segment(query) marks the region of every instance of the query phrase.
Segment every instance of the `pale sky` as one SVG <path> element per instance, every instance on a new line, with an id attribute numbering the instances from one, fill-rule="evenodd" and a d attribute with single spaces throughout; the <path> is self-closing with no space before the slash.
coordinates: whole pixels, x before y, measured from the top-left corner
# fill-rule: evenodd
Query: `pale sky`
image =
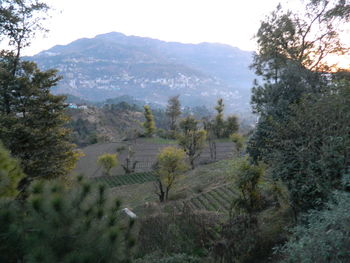
<path id="1" fill-rule="evenodd" d="M 259 28 L 260 21 L 276 7 L 278 3 L 282 2 L 283 6 L 294 6 L 299 4 L 301 0 L 97 0 L 42 0 L 52 6 L 51 17 L 45 24 L 50 31 L 45 38 L 39 37 L 32 41 L 32 46 L 23 51 L 27 55 L 32 55 L 58 44 L 66 44 L 83 37 L 91 38 L 96 35 L 114 31 L 123 33 L 127 35 L 145 36 L 162 40 L 189 43 L 212 42 L 228 44 L 246 50 L 255 50 L 255 42 L 252 38 Z"/>

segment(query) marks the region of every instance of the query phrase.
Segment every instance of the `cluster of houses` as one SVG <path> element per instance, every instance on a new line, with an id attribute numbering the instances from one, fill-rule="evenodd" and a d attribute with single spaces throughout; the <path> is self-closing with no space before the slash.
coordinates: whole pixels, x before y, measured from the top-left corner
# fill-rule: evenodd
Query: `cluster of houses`
<path id="1" fill-rule="evenodd" d="M 86 105 L 78 105 L 73 103 L 69 103 L 68 106 L 68 108 L 75 109 L 88 109 L 88 106 Z"/>

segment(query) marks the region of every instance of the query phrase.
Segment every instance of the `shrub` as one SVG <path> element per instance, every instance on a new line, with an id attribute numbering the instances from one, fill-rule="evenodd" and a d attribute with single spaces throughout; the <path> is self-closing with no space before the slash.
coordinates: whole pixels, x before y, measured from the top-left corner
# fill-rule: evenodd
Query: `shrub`
<path id="1" fill-rule="evenodd" d="M 131 229 L 133 222 L 122 224 L 118 214 L 120 207 L 120 201 L 107 198 L 105 186 L 93 186 L 85 182 L 80 178 L 73 189 L 66 189 L 62 184 L 55 182 L 46 183 L 38 182 L 33 185 L 29 193 L 29 197 L 25 202 L 20 204 L 15 200 L 0 201 L 0 262 L 110 262 L 126 262 L 130 257 L 134 241 L 131 237 Z"/>
<path id="2" fill-rule="evenodd" d="M 327 262 L 350 262 L 350 233 L 349 229 L 350 221 L 350 194 L 345 192 L 336 192 L 333 197 L 333 201 L 328 202 L 324 210 L 320 211 L 313 210 L 306 215 L 306 223 L 302 223 L 295 227 L 291 238 L 280 250 L 285 256 L 285 262 L 294 262 L 309 263 L 316 262 L 320 263 Z"/>
<path id="3" fill-rule="evenodd" d="M 100 156 L 99 157 L 97 161 L 98 165 L 103 169 L 105 175 L 110 175 L 110 172 L 112 168 L 118 165 L 118 159 L 117 154 L 109 154 L 107 153 Z"/>

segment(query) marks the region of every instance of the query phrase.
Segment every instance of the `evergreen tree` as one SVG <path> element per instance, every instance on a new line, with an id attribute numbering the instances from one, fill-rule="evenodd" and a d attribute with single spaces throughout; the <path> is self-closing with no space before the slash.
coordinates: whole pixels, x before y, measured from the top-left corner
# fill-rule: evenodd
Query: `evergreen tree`
<path id="1" fill-rule="evenodd" d="M 21 182 L 20 190 L 24 190 L 30 181 L 35 178 L 54 178 L 65 175 L 73 168 L 78 157 L 78 153 L 74 151 L 74 145 L 70 143 L 70 131 L 64 127 L 68 120 L 65 114 L 65 110 L 66 106 L 64 102 L 65 97 L 61 96 L 55 96 L 50 93 L 50 89 L 57 84 L 60 78 L 56 74 L 56 70 L 50 70 L 42 72 L 37 67 L 35 63 L 24 61 L 19 61 L 17 67 L 17 72 L 13 78 L 11 72 L 13 65 L 13 56 L 7 56 L 0 59 L 0 74 L 1 92 L 3 95 L 0 99 L 0 138 L 13 156 L 19 159 L 24 172 L 26 176 Z M 8 78 L 12 79 L 11 83 L 12 91 L 7 93 L 7 83 Z M 4 93 L 8 95 L 6 101 Z"/>
<path id="2" fill-rule="evenodd" d="M 156 128 L 155 125 L 154 118 L 151 110 L 149 106 L 147 105 L 145 105 L 144 108 L 144 116 L 146 120 L 143 125 L 145 129 L 145 133 L 146 137 L 152 137 L 154 133 Z"/>
<path id="3" fill-rule="evenodd" d="M 215 127 L 215 131 L 217 138 L 222 138 L 224 134 L 225 125 L 223 112 L 224 110 L 224 106 L 223 99 L 219 99 L 217 102 L 217 106 L 215 108 L 216 112 L 217 110 L 217 114 L 215 117 L 214 123 Z"/>
<path id="4" fill-rule="evenodd" d="M 166 114 L 168 117 L 170 121 L 169 127 L 172 132 L 175 132 L 177 128 L 177 121 L 179 117 L 181 114 L 181 105 L 179 99 L 179 95 L 177 95 L 169 98 L 168 103 L 166 110 Z"/>
<path id="5" fill-rule="evenodd" d="M 228 138 L 230 137 L 230 135 L 235 133 L 239 130 L 239 126 L 238 117 L 234 115 L 230 115 L 232 116 L 228 116 L 225 122 L 224 132 L 223 133 L 223 137 Z"/>
<path id="6" fill-rule="evenodd" d="M 9 153 L 5 150 L 1 144 L 0 145 L 0 198 L 7 197 L 13 197 L 17 195 L 18 194 L 17 187 L 17 186 L 19 182 L 24 176 L 24 175 L 21 170 L 19 164 L 16 160 L 11 158 Z"/>
<path id="7" fill-rule="evenodd" d="M 23 202 L 15 200 L 0 200 L 0 262 L 42 262 L 46 263 L 55 262 L 131 262 L 131 250 L 135 242 L 131 236 L 131 232 L 134 221 L 122 222 L 120 210 L 120 201 L 111 199 L 107 194 L 105 187 L 100 185 L 92 185 L 79 178 L 74 183 L 74 188 L 69 189 L 57 181 L 43 181 L 33 183 L 29 191 L 29 198 Z"/>
<path id="8" fill-rule="evenodd" d="M 183 149 L 188 157 L 192 169 L 196 168 L 195 167 L 195 162 L 200 156 L 205 145 L 206 138 L 207 134 L 205 130 L 199 129 L 198 125 L 198 121 L 193 118 L 194 117 L 189 116 L 180 122 L 180 126 L 182 133 L 178 135 L 179 144 Z"/>
<path id="9" fill-rule="evenodd" d="M 74 166 L 78 156 L 74 150 L 74 145 L 70 144 L 70 131 L 63 128 L 67 121 L 63 96 L 55 96 L 50 93 L 50 89 L 61 79 L 56 74 L 56 70 L 40 71 L 35 63 L 24 61 L 20 58 L 22 49 L 30 45 L 31 40 L 37 32 L 44 30 L 41 23 L 45 18 L 45 14 L 48 9 L 47 5 L 37 1 L 27 0 L 3 0 L 0 7 L 0 41 L 7 41 L 10 50 L 2 50 L 0 54 L 0 139 L 13 156 L 19 159 L 23 170 L 26 175 L 20 182 L 19 188 L 22 192 L 34 178 L 53 178 L 67 174 Z"/>

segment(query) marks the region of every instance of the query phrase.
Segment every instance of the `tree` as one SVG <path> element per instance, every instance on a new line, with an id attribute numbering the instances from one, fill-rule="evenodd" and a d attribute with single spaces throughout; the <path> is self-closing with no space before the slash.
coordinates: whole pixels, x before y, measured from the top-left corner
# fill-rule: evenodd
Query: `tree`
<path id="1" fill-rule="evenodd" d="M 310 1 L 304 6 L 305 14 L 301 15 L 286 11 L 280 6 L 262 23 L 256 36 L 258 45 L 258 51 L 254 57 L 253 67 L 257 75 L 263 78 L 264 84 L 255 83 L 251 100 L 254 112 L 260 114 L 260 118 L 257 129 L 248 146 L 248 152 L 252 154 L 255 160 L 263 159 L 272 151 L 267 135 L 272 141 L 275 133 L 272 123 L 280 123 L 288 120 L 290 113 L 290 105 L 297 103 L 306 94 L 320 94 L 327 90 L 328 75 L 321 73 L 330 69 L 325 61 L 329 54 L 341 54 L 346 51 L 339 39 L 339 25 L 349 19 L 348 11 L 350 6 L 343 1 L 331 1 L 319 0 L 317 1 Z"/>
<path id="2" fill-rule="evenodd" d="M 207 134 L 205 130 L 198 128 L 198 121 L 193 118 L 194 117 L 189 116 L 180 122 L 180 126 L 182 133 L 178 135 L 179 144 L 183 149 L 188 157 L 192 169 L 196 168 L 195 167 L 195 161 L 199 158 L 204 147 Z"/>
<path id="3" fill-rule="evenodd" d="M 136 164 L 137 166 L 138 161 L 134 159 L 135 151 L 134 151 L 132 146 L 128 146 L 127 153 L 127 155 L 124 161 L 124 163 L 121 163 L 121 165 L 124 170 L 125 174 L 129 174 L 135 172 Z M 117 152 L 123 152 L 125 149 L 125 147 L 122 147 L 117 149 Z"/>
<path id="4" fill-rule="evenodd" d="M 168 103 L 166 110 L 166 114 L 170 120 L 170 124 L 169 124 L 171 132 L 175 132 L 177 128 L 177 121 L 179 117 L 181 114 L 181 105 L 179 99 L 179 95 L 177 95 L 169 98 Z"/>
<path id="5" fill-rule="evenodd" d="M 217 138 L 222 138 L 224 133 L 224 127 L 225 125 L 223 112 L 224 110 L 224 106 L 223 99 L 219 99 L 217 102 L 217 107 L 216 105 L 215 109 L 217 112 L 217 114 L 214 121 L 215 131 Z"/>
<path id="6" fill-rule="evenodd" d="M 296 215 L 312 208 L 320 208 L 329 197 L 330 192 L 339 186 L 340 175 L 349 164 L 346 160 L 348 140 L 346 136 L 348 130 L 343 124 L 349 122 L 348 117 L 347 101 L 348 93 L 344 80 L 333 80 L 332 76 L 340 76 L 327 72 L 331 69 L 325 62 L 328 54 L 341 54 L 346 51 L 346 47 L 342 46 L 339 37 L 338 23 L 349 21 L 349 11 L 350 5 L 344 1 L 309 1 L 305 7 L 306 16 L 302 16 L 291 12 L 284 12 L 280 6 L 271 15 L 267 20 L 263 22 L 258 32 L 257 37 L 259 47 L 252 66 L 263 79 L 264 84 L 255 83 L 252 99 L 253 110 L 261 115 L 255 132 L 249 141 L 247 150 L 255 162 L 262 160 L 269 164 L 272 177 L 276 180 L 281 180 L 287 185 L 290 196 L 290 203 Z"/>
<path id="7" fill-rule="evenodd" d="M 244 137 L 241 135 L 237 133 L 234 133 L 230 135 L 230 137 L 231 141 L 235 144 L 236 150 L 238 154 L 241 154 L 242 151 L 244 146 Z"/>
<path id="8" fill-rule="evenodd" d="M 153 115 L 151 110 L 149 106 L 147 105 L 145 105 L 144 108 L 144 116 L 146 120 L 143 125 L 145 129 L 145 133 L 146 137 L 152 137 L 153 133 L 154 135 L 155 129 L 156 129 Z"/>
<path id="9" fill-rule="evenodd" d="M 65 106 L 64 101 L 65 97 L 51 95 L 50 90 L 61 79 L 56 74 L 56 70 L 40 71 L 34 62 L 21 61 L 20 57 L 22 49 L 28 46 L 37 32 L 45 30 L 42 25 L 48 7 L 44 4 L 37 1 L 25 0 L 14 1 L 10 0 L 3 0 L 0 7 L 0 38 L 2 42 L 7 40 L 8 46 L 13 50 L 2 50 L 0 54 L 0 137 L 6 148 L 10 150 L 11 154 L 20 161 L 23 172 L 27 175 L 19 182 L 19 188 L 22 194 L 34 178 L 53 178 L 66 175 L 73 168 L 78 157 L 78 153 L 74 149 L 74 145 L 70 143 L 70 131 L 64 127 L 68 120 L 65 114 Z"/>
<path id="10" fill-rule="evenodd" d="M 238 117 L 234 115 L 230 115 L 232 116 L 228 116 L 225 122 L 224 132 L 223 133 L 223 137 L 228 138 L 229 138 L 231 134 L 235 133 L 239 130 L 239 126 Z"/>
<path id="11" fill-rule="evenodd" d="M 110 172 L 112 168 L 118 165 L 118 158 L 116 154 L 109 154 L 107 153 L 100 156 L 99 157 L 97 161 L 98 165 L 103 169 L 105 175 L 110 175 Z"/>
<path id="12" fill-rule="evenodd" d="M 88 184 L 81 177 L 74 180 L 74 188 L 68 188 L 64 185 L 54 180 L 50 181 L 38 181 L 32 184 L 29 190 L 29 198 L 21 202 L 17 200 L 0 200 L 0 262 L 6 262 L 92 262 L 130 262 L 131 250 L 135 243 L 131 233 L 134 221 L 123 222 L 121 217 L 120 208 L 121 204 L 119 200 L 112 199 L 107 193 L 105 186 Z"/>
<path id="13" fill-rule="evenodd" d="M 9 197 L 13 197 L 17 195 L 18 193 L 17 186 L 19 182 L 24 176 L 22 172 L 19 164 L 16 160 L 11 158 L 9 153 L 5 150 L 1 144 L 0 145 L 0 198 Z"/>
<path id="14" fill-rule="evenodd" d="M 169 192 L 173 187 L 177 177 L 187 169 L 187 166 L 185 162 L 185 155 L 184 151 L 175 147 L 166 147 L 158 154 L 157 159 L 156 171 L 157 175 L 157 179 L 156 184 L 157 192 L 156 192 L 159 198 L 160 202 L 167 201 L 169 196 Z"/>
<path id="15" fill-rule="evenodd" d="M 1 92 L 5 92 L 9 100 L 6 100 L 4 95 L 0 97 L 0 138 L 3 142 L 5 147 L 9 149 L 12 155 L 20 160 L 22 169 L 26 176 L 20 183 L 20 190 L 23 191 L 34 178 L 54 178 L 66 175 L 74 166 L 80 154 L 74 150 L 74 145 L 70 143 L 70 131 L 64 127 L 68 120 L 65 114 L 65 109 L 64 96 L 55 96 L 50 93 L 50 89 L 57 84 L 60 79 L 56 74 L 56 70 L 40 71 L 35 63 L 24 61 L 19 61 L 16 75 L 12 78 L 11 72 L 13 56 L 7 56 L 0 59 L 0 74 Z M 11 92 L 7 94 L 6 83 L 8 77 L 13 79 L 13 84 Z"/>

